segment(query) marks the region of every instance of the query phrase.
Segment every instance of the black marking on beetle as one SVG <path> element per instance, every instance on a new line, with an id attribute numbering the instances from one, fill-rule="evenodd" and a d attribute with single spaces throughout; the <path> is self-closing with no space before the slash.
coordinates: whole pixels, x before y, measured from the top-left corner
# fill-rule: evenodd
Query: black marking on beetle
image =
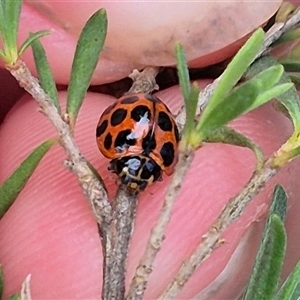
<path id="1" fill-rule="evenodd" d="M 175 151 L 174 148 L 173 144 L 170 142 L 165 142 L 160 151 L 160 153 L 163 159 L 163 163 L 165 167 L 167 167 L 171 166 L 174 160 Z"/>
<path id="2" fill-rule="evenodd" d="M 123 109 L 124 108 L 120 108 L 116 110 L 115 110 L 112 115 L 110 121 L 110 122 L 112 126 L 116 126 L 123 122 L 126 117 L 127 113 L 127 110 Z"/>
<path id="3" fill-rule="evenodd" d="M 132 104 L 138 101 L 139 99 L 139 97 L 137 96 L 129 96 L 125 98 L 120 101 L 121 104 Z"/>
<path id="4" fill-rule="evenodd" d="M 140 175 L 141 179 L 145 180 L 149 180 L 153 175 L 153 181 L 155 181 L 160 177 L 161 173 L 161 169 L 157 163 L 154 160 L 150 159 L 149 160 L 145 160 L 143 163 L 143 167 Z"/>
<path id="5" fill-rule="evenodd" d="M 151 119 L 151 113 L 148 107 L 144 105 L 137 105 L 131 112 L 131 117 L 134 121 L 139 122 L 142 117 L 144 117 L 147 112 L 147 117 L 150 121 Z"/>
<path id="6" fill-rule="evenodd" d="M 174 130 L 175 137 L 177 144 L 179 142 L 180 138 L 179 131 L 177 126 L 175 123 Z"/>
<path id="7" fill-rule="evenodd" d="M 105 120 L 100 124 L 102 125 L 97 126 L 96 133 L 96 137 L 99 137 L 104 133 L 108 126 L 108 122 L 109 121 Z"/>
<path id="8" fill-rule="evenodd" d="M 142 142 L 142 149 L 145 151 L 143 152 L 146 156 L 150 156 L 149 155 L 156 147 L 155 133 L 151 130 L 150 130 L 144 138 Z"/>
<path id="9" fill-rule="evenodd" d="M 173 125 L 171 120 L 167 113 L 163 112 L 165 111 L 160 111 L 158 115 L 158 126 L 164 131 L 169 131 L 171 132 L 173 128 Z"/>
<path id="10" fill-rule="evenodd" d="M 104 142 L 104 146 L 106 150 L 109 150 L 111 148 L 112 144 L 112 137 L 111 133 L 108 133 L 105 137 Z"/>
<path id="11" fill-rule="evenodd" d="M 118 133 L 118 134 L 115 140 L 114 144 L 114 148 L 121 147 L 121 148 L 125 146 L 126 144 L 129 148 L 129 146 L 132 146 L 136 144 L 136 139 L 127 139 L 127 136 L 131 134 L 131 130 L 130 129 L 126 129 Z"/>

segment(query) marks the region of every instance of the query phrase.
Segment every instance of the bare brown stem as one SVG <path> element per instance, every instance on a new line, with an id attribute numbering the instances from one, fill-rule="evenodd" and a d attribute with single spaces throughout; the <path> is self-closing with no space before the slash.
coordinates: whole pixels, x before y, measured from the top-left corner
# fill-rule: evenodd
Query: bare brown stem
<path id="1" fill-rule="evenodd" d="M 128 300 L 137 300 L 142 299 L 149 277 L 152 271 L 153 266 L 153 262 L 157 254 L 161 247 L 164 237 L 164 233 L 167 226 L 169 222 L 171 217 L 171 213 L 173 205 L 181 188 L 182 180 L 187 172 L 194 157 L 194 151 L 190 150 L 185 151 L 187 152 L 181 152 L 179 155 L 179 161 L 176 167 L 175 172 L 166 194 L 161 213 L 157 222 L 153 229 L 152 229 L 150 237 L 148 241 L 146 249 L 142 257 L 136 270 L 134 278 L 132 280 L 128 294 L 126 298 Z"/>
<path id="2" fill-rule="evenodd" d="M 263 55 L 270 50 L 270 46 L 281 37 L 281 35 L 300 24 L 300 8 L 298 8 L 285 23 L 275 23 L 267 32 L 262 46 L 255 58 L 254 61 L 261 57 Z M 207 85 L 199 94 L 197 107 L 196 114 L 199 117 L 207 105 L 222 75 L 216 79 L 210 84 Z M 179 114 L 176 116 L 176 120 L 179 130 L 182 131 L 186 120 L 185 110 L 184 105 L 180 110 Z"/>
<path id="3" fill-rule="evenodd" d="M 138 194 L 130 194 L 125 187 L 121 185 L 114 200 L 114 209 L 115 231 L 113 242 L 113 249 L 111 253 L 110 262 L 109 278 L 104 289 L 104 299 L 124 299 L 125 291 L 126 260 L 127 260 L 129 244 L 133 229 L 137 206 Z"/>
<path id="4" fill-rule="evenodd" d="M 139 93 L 150 93 L 154 91 L 159 89 L 158 85 L 156 83 L 155 78 L 158 72 L 159 67 L 147 67 L 141 72 L 139 72 L 139 71 L 135 69 L 129 76 L 133 81 L 132 87 L 130 89 L 126 94 Z"/>
<path id="5" fill-rule="evenodd" d="M 50 120 L 56 129 L 59 135 L 61 143 L 70 161 L 68 166 L 77 176 L 84 193 L 90 202 L 97 220 L 101 225 L 109 224 L 112 219 L 112 207 L 108 200 L 107 194 L 103 186 L 89 168 L 85 159 L 81 154 L 79 149 L 76 145 L 69 127 L 64 121 L 58 113 L 56 108 L 49 97 L 40 86 L 37 79 L 33 77 L 23 61 L 19 60 L 13 69 L 9 69 L 12 75 L 16 78 L 19 83 L 27 92 L 31 94 L 38 103 L 42 111 Z"/>
<path id="6" fill-rule="evenodd" d="M 22 284 L 20 295 L 21 300 L 32 300 L 30 288 L 30 284 L 31 276 L 30 274 L 28 275 L 27 275 L 23 283 Z"/>
<path id="7" fill-rule="evenodd" d="M 65 151 L 69 160 L 67 163 L 67 167 L 76 174 L 85 196 L 89 201 L 93 212 L 99 226 L 104 257 L 110 257 L 112 246 L 112 235 L 111 226 L 113 215 L 112 207 L 108 199 L 106 191 L 103 185 L 90 169 L 86 160 L 81 154 L 74 140 L 68 124 L 62 119 L 53 103 L 49 97 L 40 86 L 37 79 L 31 75 L 30 71 L 22 61 L 18 61 L 14 68 L 9 68 L 12 75 L 16 78 L 19 83 L 27 92 L 31 94 L 38 103 L 42 111 L 50 120 L 56 129 L 60 138 L 61 144 Z M 107 258 L 104 267 L 104 274 L 106 274 L 110 262 Z"/>
<path id="8" fill-rule="evenodd" d="M 207 232 L 203 235 L 201 244 L 197 247 L 189 259 L 185 261 L 172 281 L 167 288 L 159 298 L 160 299 L 173 299 L 177 296 L 194 272 L 210 254 L 217 247 L 222 244 L 221 235 L 242 213 L 247 205 L 261 190 L 265 185 L 276 173 L 276 169 L 270 167 L 269 162 L 265 162 L 264 168 L 254 174 L 241 192 L 235 197 L 230 200 L 216 220 L 211 226 Z"/>
<path id="9" fill-rule="evenodd" d="M 276 41 L 286 32 L 294 28 L 300 24 L 300 8 L 299 8 L 295 10 L 295 11 L 285 23 L 276 23 L 267 31 L 264 42 L 261 49 L 257 55 L 256 56 L 255 60 L 262 56 L 263 55 L 270 50 L 270 46 Z"/>

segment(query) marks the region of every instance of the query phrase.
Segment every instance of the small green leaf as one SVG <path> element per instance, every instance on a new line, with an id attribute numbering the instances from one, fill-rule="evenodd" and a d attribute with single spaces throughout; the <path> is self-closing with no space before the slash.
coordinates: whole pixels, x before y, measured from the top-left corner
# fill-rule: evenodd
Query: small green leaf
<path id="1" fill-rule="evenodd" d="M 292 74 L 289 74 L 289 76 L 291 80 L 294 84 L 297 90 L 300 90 L 300 77 L 296 75 Z"/>
<path id="2" fill-rule="evenodd" d="M 269 219 L 267 228 L 258 254 L 253 272 L 251 276 L 249 285 L 248 285 L 244 300 L 250 300 L 273 299 L 275 294 L 283 262 L 285 250 L 286 236 L 284 226 L 279 216 L 273 213 Z"/>
<path id="3" fill-rule="evenodd" d="M 281 77 L 284 69 L 280 66 L 275 66 L 265 70 L 258 74 L 256 76 L 233 89 L 231 93 L 220 103 L 208 112 L 207 114 L 205 109 L 202 115 L 206 114 L 206 118 L 201 118 L 197 126 L 197 130 L 202 136 L 206 132 L 222 126 L 239 116 L 254 109 L 286 91 L 293 86 L 290 84 L 273 87 Z"/>
<path id="4" fill-rule="evenodd" d="M 0 27 L 3 40 L 3 44 L 5 56 L 6 63 L 11 64 L 15 62 L 18 58 L 17 43 L 17 38 L 19 22 L 22 3 L 22 0 L 14 0 L 12 1 L 1 1 L 0 23 L 5 22 Z"/>
<path id="5" fill-rule="evenodd" d="M 269 212 L 262 240 L 259 251 L 256 257 L 255 265 L 243 299 L 246 300 L 251 300 L 274 299 L 277 286 L 279 279 L 284 257 L 286 245 L 286 235 L 283 220 L 285 218 L 287 199 L 286 194 L 280 186 L 276 186 L 273 196 L 272 203 Z"/>
<path id="6" fill-rule="evenodd" d="M 253 105 L 249 107 L 249 111 L 267 102 L 272 99 L 278 98 L 280 95 L 284 93 L 295 86 L 294 85 L 293 83 L 284 83 L 286 84 L 282 84 L 275 86 L 272 88 L 266 91 L 257 97 L 255 102 L 254 105 Z"/>
<path id="7" fill-rule="evenodd" d="M 57 141 L 57 139 L 50 139 L 39 146 L 32 152 L 28 156 L 12 174 L 5 181 L 0 187 L 0 218 L 2 217 L 12 204 L 24 187 L 26 183 L 38 165 L 41 160 L 48 151 Z"/>
<path id="8" fill-rule="evenodd" d="M 300 108 L 299 99 L 296 88 L 293 87 L 287 91 L 279 96 L 277 98 L 287 109 L 292 120 L 294 126 L 295 132 L 300 133 Z M 247 71 L 245 75 L 246 78 L 251 78 L 262 71 L 270 67 L 276 65 L 280 65 L 275 59 L 270 56 L 263 56 L 253 64 L 251 66 Z M 278 84 L 290 83 L 291 81 L 289 77 L 285 72 L 283 74 Z"/>
<path id="9" fill-rule="evenodd" d="M 210 99 L 209 103 L 203 113 L 201 117 L 201 123 L 205 123 L 207 118 L 210 118 L 212 109 L 213 110 L 221 103 L 245 72 L 250 64 L 251 64 L 262 45 L 264 38 L 264 33 L 262 29 L 258 29 L 249 39 L 243 47 L 239 51 L 233 59 L 229 64 L 226 69 L 223 73 Z M 197 129 L 198 129 L 203 125 L 198 124 Z"/>
<path id="10" fill-rule="evenodd" d="M 18 29 L 21 10 L 22 2 L 22 0 L 15 0 L 11 1 L 7 0 L 6 1 L 4 0 L 2 5 L 5 18 L 5 22 L 7 22 L 7 29 L 9 32 L 11 42 L 9 42 L 10 47 L 13 47 L 17 45 L 16 43 L 17 39 Z"/>
<path id="11" fill-rule="evenodd" d="M 273 195 L 272 198 L 272 203 L 270 207 L 269 214 L 275 214 L 279 216 L 282 221 L 283 222 L 284 222 L 286 217 L 287 211 L 287 195 L 284 189 L 280 185 L 276 185 L 274 189 Z"/>
<path id="12" fill-rule="evenodd" d="M 21 298 L 20 294 L 14 294 L 10 296 L 9 297 L 7 300 L 21 300 Z"/>
<path id="13" fill-rule="evenodd" d="M 290 60 L 286 61 L 288 60 L 283 61 L 285 60 L 280 60 L 280 63 L 283 65 L 286 72 L 299 72 L 300 70 L 300 62 L 297 60 Z"/>
<path id="14" fill-rule="evenodd" d="M 259 147 L 258 145 L 257 145 L 248 138 L 240 133 L 229 127 L 223 126 L 207 134 L 207 137 L 204 137 L 203 142 L 223 143 L 248 148 L 253 151 L 256 157 L 257 162 L 256 165 L 256 169 L 260 169 L 263 164 L 264 160 L 264 156 L 262 151 Z"/>
<path id="15" fill-rule="evenodd" d="M 3 51 L 1 49 L 0 52 L 0 58 L 4 60 L 5 60 L 5 55 Z"/>
<path id="16" fill-rule="evenodd" d="M 19 56 L 21 56 L 28 47 L 36 40 L 46 35 L 48 35 L 52 32 L 48 30 L 44 30 L 35 33 L 31 33 L 29 36 L 22 45 L 18 51 L 19 52 Z"/>
<path id="17" fill-rule="evenodd" d="M 69 87 L 68 88 L 67 111 L 69 115 L 71 127 L 74 127 L 78 113 L 90 83 L 92 75 L 95 69 L 105 40 L 107 29 L 107 18 L 105 9 L 101 9 L 94 13 L 87 22 L 80 35 L 77 45 L 73 62 Z"/>
<path id="18" fill-rule="evenodd" d="M 39 81 L 42 87 L 52 100 L 57 109 L 59 114 L 61 114 L 61 110 L 58 98 L 57 88 L 47 59 L 45 51 L 40 41 L 36 39 L 31 42 L 36 68 L 38 73 Z"/>
<path id="19" fill-rule="evenodd" d="M 182 144 L 183 148 L 185 148 L 189 145 L 190 145 L 195 148 L 197 148 L 201 142 L 198 135 L 195 135 L 195 116 L 198 100 L 199 94 L 199 90 L 198 86 L 195 82 L 191 87 L 189 91 L 189 94 L 187 100 L 185 101 L 186 117 L 186 121 L 184 126 L 182 135 L 181 140 L 183 141 Z"/>
<path id="20" fill-rule="evenodd" d="M 299 300 L 300 296 L 300 262 L 299 260 L 297 264 L 291 273 L 289 275 L 281 287 L 276 296 L 273 300 Z"/>
<path id="21" fill-rule="evenodd" d="M 7 24 L 5 20 L 5 17 L 3 9 L 4 9 L 4 1 L 2 0 L 0 0 L 0 38 L 2 39 L 3 43 L 3 45 L 5 45 L 7 38 L 7 27 L 6 29 Z"/>
<path id="22" fill-rule="evenodd" d="M 190 86 L 190 81 L 187 63 L 183 48 L 181 44 L 177 42 L 175 50 L 176 54 L 177 66 L 178 75 L 180 87 L 185 101 L 185 105 L 187 105 L 187 99 L 189 98 Z"/>
<path id="23" fill-rule="evenodd" d="M 4 278 L 2 266 L 0 264 L 0 298 L 1 300 L 3 296 L 4 284 Z"/>
<path id="24" fill-rule="evenodd" d="M 293 41 L 299 38 L 300 36 L 300 28 L 296 28 L 294 29 L 289 31 L 285 33 L 276 41 L 272 44 L 272 48 L 273 47 L 280 44 L 287 42 Z"/>

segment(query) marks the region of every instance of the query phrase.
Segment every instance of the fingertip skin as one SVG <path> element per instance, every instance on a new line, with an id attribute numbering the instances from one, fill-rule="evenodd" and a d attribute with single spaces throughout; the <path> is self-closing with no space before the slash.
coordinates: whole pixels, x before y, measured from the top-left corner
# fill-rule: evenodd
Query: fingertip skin
<path id="1" fill-rule="evenodd" d="M 5 297 L 19 291 L 22 282 L 27 274 L 32 274 L 31 286 L 33 299 L 99 299 L 101 294 L 102 272 L 102 252 L 96 223 L 74 175 L 63 167 L 63 161 L 66 157 L 62 149 L 58 146 L 49 151 L 14 204 L 0 223 L 0 259 L 6 280 L 5 289 Z M 213 221 L 231 197 L 235 196 L 249 179 L 254 169 L 255 159 L 250 150 L 221 144 L 207 144 L 198 151 L 186 178 L 183 182 L 182 189 L 173 209 L 171 222 L 168 226 L 163 246 L 156 259 L 144 299 L 156 299 L 171 279 L 182 263 L 191 253 Z M 274 183 L 282 183 L 290 195 L 289 203 L 293 210 L 299 209 L 296 199 L 299 187 L 296 179 L 299 175 L 298 161 L 295 161 L 281 171 L 262 193 L 253 200 L 242 217 L 235 222 L 224 235 L 225 244 L 214 252 L 196 272 L 180 294 L 180 299 L 191 299 L 212 282 L 223 270 L 242 237 L 252 223 L 264 218 Z M 34 147 L 56 133 L 49 121 L 37 111 L 37 104 L 26 95 L 11 111 L 0 129 L 1 146 L 0 151 L 0 181 L 4 180 Z M 96 144 L 95 132 L 100 114 L 115 99 L 104 95 L 89 93 L 83 105 L 75 131 L 75 138 L 83 154 L 101 173 L 112 198 L 116 190 L 115 175 L 107 171 L 108 160 L 101 155 Z M 291 133 L 292 128 L 288 119 L 276 112 L 270 104 L 246 115 L 233 122 L 232 126 L 250 137 L 261 146 L 267 156 L 279 147 Z M 140 195 L 137 217 L 128 260 L 127 284 L 133 275 L 134 271 L 162 205 L 164 195 L 171 178 L 164 176 L 163 181 L 154 184 Z M 179 87 L 174 87 L 157 94 L 173 111 L 177 111 L 182 102 Z M 257 247 L 257 242 L 251 244 L 251 234 L 246 247 Z M 65 103 L 66 92 L 60 92 L 60 100 Z M 241 278 L 240 286 L 237 282 L 236 295 L 244 283 Z M 298 224 L 292 224 L 288 230 L 292 232 Z M 249 253 L 241 250 L 241 255 Z"/>

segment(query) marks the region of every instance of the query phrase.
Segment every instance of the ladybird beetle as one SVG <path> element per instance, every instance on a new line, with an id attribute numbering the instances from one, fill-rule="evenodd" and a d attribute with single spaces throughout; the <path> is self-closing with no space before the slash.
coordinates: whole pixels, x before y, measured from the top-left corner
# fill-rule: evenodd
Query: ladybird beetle
<path id="1" fill-rule="evenodd" d="M 172 114 L 166 105 L 154 95 L 140 93 L 123 96 L 105 110 L 101 116 L 97 126 L 96 132 L 97 144 L 102 154 L 106 157 L 112 159 L 108 169 L 119 176 L 122 183 L 132 190 L 144 190 L 147 186 L 160 179 L 163 171 L 168 175 L 172 174 L 178 159 L 178 153 L 179 133 L 176 123 Z"/>

